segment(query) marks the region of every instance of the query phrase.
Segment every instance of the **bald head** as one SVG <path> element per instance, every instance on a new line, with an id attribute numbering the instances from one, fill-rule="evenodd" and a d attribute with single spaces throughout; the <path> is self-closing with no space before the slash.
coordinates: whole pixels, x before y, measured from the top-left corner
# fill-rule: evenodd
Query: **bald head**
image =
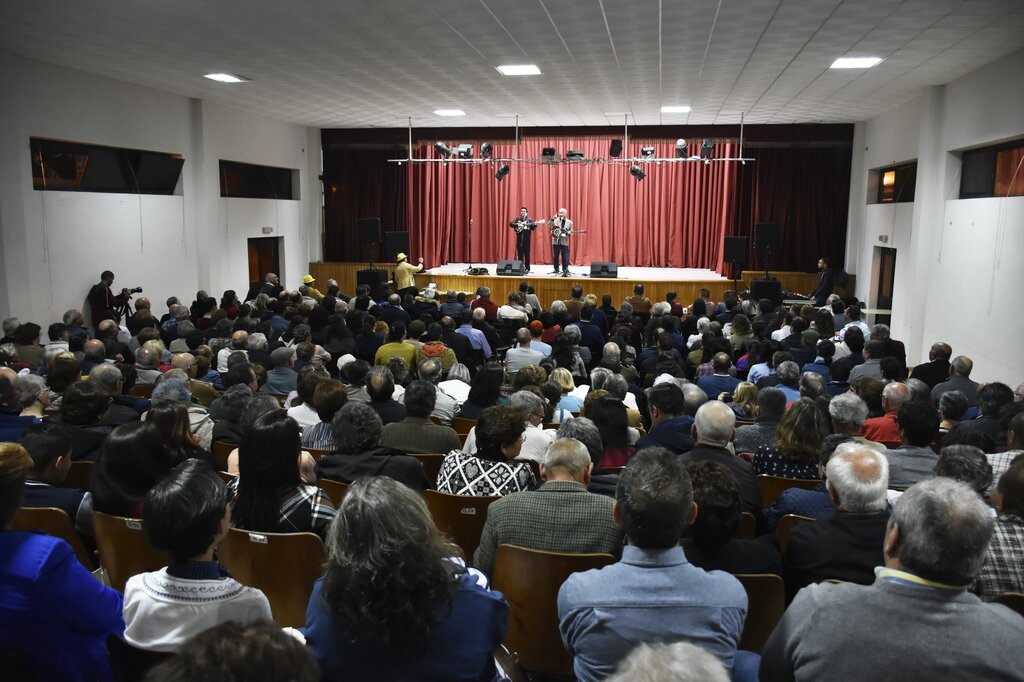
<path id="1" fill-rule="evenodd" d="M 0 407 L 11 410 L 16 409 L 20 409 L 20 384 L 18 375 L 13 369 L 6 367 L 0 367 Z"/>
<path id="2" fill-rule="evenodd" d="M 872 448 L 856 442 L 846 442 L 837 447 L 826 467 L 826 471 L 828 491 L 836 509 L 849 512 L 862 513 L 876 512 L 885 509 L 887 503 L 886 494 L 889 477 L 888 461 L 885 456 Z"/>
<path id="3" fill-rule="evenodd" d="M 85 358 L 94 362 L 101 362 L 105 359 L 106 353 L 106 349 L 104 343 L 97 339 L 90 339 L 83 345 L 83 350 Z"/>
<path id="4" fill-rule="evenodd" d="M 247 348 L 248 333 L 242 329 L 232 334 L 231 339 L 232 348 L 244 350 Z"/>
<path id="5" fill-rule="evenodd" d="M 152 368 L 156 365 L 158 358 L 156 351 L 149 347 L 143 346 L 136 353 L 136 362 L 141 367 L 148 368 Z"/>
<path id="6" fill-rule="evenodd" d="M 891 382 L 883 388 L 883 406 L 886 412 L 897 412 L 901 406 L 909 400 L 911 394 L 910 389 L 905 383 Z"/>
<path id="7" fill-rule="evenodd" d="M 112 320 L 107 319 L 100 322 L 97 326 L 97 336 L 100 338 L 112 338 L 116 336 L 118 329 L 117 323 Z"/>
<path id="8" fill-rule="evenodd" d="M 541 472 L 545 481 L 561 480 L 566 481 L 574 481 L 585 486 L 589 484 L 591 471 L 593 465 L 587 447 L 581 442 L 572 438 L 560 438 L 551 443 L 544 456 Z"/>
<path id="9" fill-rule="evenodd" d="M 705 402 L 697 411 L 694 424 L 695 440 L 700 444 L 715 447 L 725 447 L 732 440 L 735 429 L 735 414 L 727 404 L 716 400 Z"/>
<path id="10" fill-rule="evenodd" d="M 957 356 L 951 363 L 950 373 L 966 377 L 968 378 L 973 368 L 973 363 L 971 359 L 965 356 Z"/>
<path id="11" fill-rule="evenodd" d="M 172 369 L 180 369 L 186 372 L 190 379 L 195 377 L 195 367 L 196 357 L 189 353 L 181 353 L 173 356 L 171 363 Z"/>

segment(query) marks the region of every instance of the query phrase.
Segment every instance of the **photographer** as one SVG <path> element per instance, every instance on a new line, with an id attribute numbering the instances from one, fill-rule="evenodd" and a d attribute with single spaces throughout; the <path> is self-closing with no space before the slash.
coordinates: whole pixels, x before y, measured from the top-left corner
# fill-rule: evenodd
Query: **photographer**
<path id="1" fill-rule="evenodd" d="M 112 310 L 117 311 L 128 305 L 132 293 L 137 293 L 142 291 L 141 287 L 130 290 L 126 288 L 122 288 L 120 293 L 115 295 L 111 287 L 114 280 L 114 274 L 110 271 L 104 271 L 101 275 L 101 280 L 90 289 L 87 299 L 91 309 L 93 328 L 97 327 L 100 321 L 109 317 L 108 313 Z"/>

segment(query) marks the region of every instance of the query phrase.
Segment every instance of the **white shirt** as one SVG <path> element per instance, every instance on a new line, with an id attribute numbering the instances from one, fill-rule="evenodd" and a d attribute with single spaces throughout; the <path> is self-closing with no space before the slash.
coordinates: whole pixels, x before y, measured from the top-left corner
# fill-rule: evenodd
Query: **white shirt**
<path id="1" fill-rule="evenodd" d="M 538 462 L 544 462 L 544 455 L 548 447 L 553 441 L 557 433 L 557 429 L 544 429 L 539 426 L 534 426 L 528 420 L 523 435 L 525 439 L 517 459 L 522 460 L 532 460 Z M 475 425 L 470 431 L 462 451 L 468 454 L 473 454 L 478 450 L 476 449 Z"/>
<path id="2" fill-rule="evenodd" d="M 497 317 L 501 319 L 518 319 L 526 321 L 530 318 L 525 311 L 507 304 L 499 307 L 497 314 Z"/>
<path id="3" fill-rule="evenodd" d="M 319 423 L 320 420 L 317 412 L 312 406 L 302 403 L 302 404 L 292 407 L 287 410 L 287 415 L 295 420 L 303 430 L 307 427 Z"/>
<path id="4" fill-rule="evenodd" d="M 459 405 L 467 401 L 471 386 L 460 380 L 446 380 L 438 383 L 438 388 L 442 390 L 447 394 L 455 399 Z"/>
<path id="5" fill-rule="evenodd" d="M 228 347 L 220 350 L 217 355 L 217 371 L 222 374 L 228 372 L 228 366 L 227 364 L 229 356 L 234 352 L 243 352 L 248 358 L 248 351 L 246 350 Z"/>

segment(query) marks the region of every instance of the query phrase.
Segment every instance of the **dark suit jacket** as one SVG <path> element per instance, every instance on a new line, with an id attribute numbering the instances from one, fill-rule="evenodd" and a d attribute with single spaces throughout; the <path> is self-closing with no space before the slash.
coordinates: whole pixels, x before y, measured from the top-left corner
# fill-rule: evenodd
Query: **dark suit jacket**
<path id="1" fill-rule="evenodd" d="M 360 454 L 347 454 L 335 453 L 321 458 L 316 465 L 316 471 L 318 476 L 349 483 L 367 476 L 383 475 L 394 479 L 406 485 L 417 492 L 421 492 L 429 487 L 422 464 L 416 459 L 391 448 L 379 447 Z"/>
<path id="2" fill-rule="evenodd" d="M 691 429 L 693 422 L 693 418 L 687 415 L 683 416 L 661 423 L 640 439 L 635 445 L 638 450 L 648 447 L 665 447 L 677 454 L 681 454 L 693 449 L 694 445 L 691 435 Z"/>
<path id="3" fill-rule="evenodd" d="M 834 273 L 831 268 L 825 268 L 820 275 L 819 283 L 816 289 L 809 294 L 809 297 L 813 298 L 816 306 L 824 306 L 828 298 L 834 292 Z"/>
<path id="4" fill-rule="evenodd" d="M 804 586 L 830 578 L 868 585 L 874 581 L 874 567 L 884 565 L 883 546 L 889 510 L 880 512 L 858 513 L 837 511 L 829 519 L 797 525 L 790 533 L 789 544 L 783 560 L 788 601 Z"/>
<path id="5" fill-rule="evenodd" d="M 940 383 L 945 382 L 949 377 L 949 370 L 950 364 L 948 360 L 942 359 L 916 365 L 909 376 L 923 381 L 933 388 Z"/>
<path id="6" fill-rule="evenodd" d="M 681 455 L 684 462 L 713 461 L 725 465 L 736 477 L 739 484 L 742 500 L 742 511 L 750 512 L 757 517 L 761 516 L 762 500 L 761 493 L 752 464 L 734 455 L 725 448 L 712 447 L 699 445 L 693 449 Z"/>
<path id="7" fill-rule="evenodd" d="M 700 550 L 691 538 L 684 538 L 681 543 L 687 558 L 692 564 L 708 571 L 715 570 L 722 570 L 732 574 L 755 574 L 768 573 L 782 576 L 782 556 L 773 535 L 763 535 L 754 540 L 731 539 L 715 551 L 706 553 Z"/>
<path id="8" fill-rule="evenodd" d="M 449 332 L 443 333 L 441 339 L 443 343 L 454 351 L 458 362 L 470 367 L 474 366 L 472 355 L 472 344 L 468 337 L 453 330 Z"/>

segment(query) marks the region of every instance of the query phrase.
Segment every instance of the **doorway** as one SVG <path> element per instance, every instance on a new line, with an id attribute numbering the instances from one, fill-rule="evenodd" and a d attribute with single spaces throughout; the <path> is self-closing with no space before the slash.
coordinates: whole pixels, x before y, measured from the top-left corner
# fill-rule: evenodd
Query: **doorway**
<path id="1" fill-rule="evenodd" d="M 280 237 L 264 237 L 260 238 L 249 238 L 247 246 L 248 254 L 249 282 L 261 282 L 267 273 L 275 273 L 284 281 L 284 274 L 280 270 Z"/>
<path id="2" fill-rule="evenodd" d="M 893 285 L 894 281 L 896 256 L 897 250 L 893 248 L 879 248 L 879 261 L 877 294 L 875 308 L 879 310 L 891 311 L 893 300 Z M 876 314 L 874 322 L 878 324 L 884 324 L 889 325 L 891 321 L 891 312 Z"/>

